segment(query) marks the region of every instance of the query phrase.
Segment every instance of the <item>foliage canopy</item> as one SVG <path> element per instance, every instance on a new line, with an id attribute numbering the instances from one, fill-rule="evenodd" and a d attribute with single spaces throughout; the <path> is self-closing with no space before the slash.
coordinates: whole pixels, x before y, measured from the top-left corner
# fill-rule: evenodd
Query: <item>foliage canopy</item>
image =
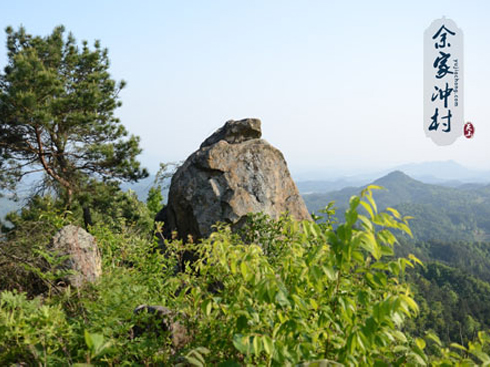
<path id="1" fill-rule="evenodd" d="M 10 27 L 6 28 L 7 37 L 8 61 L 3 73 L 0 74 L 0 178 L 1 187 L 13 187 L 26 174 L 38 171 L 45 172 L 45 183 L 50 184 L 70 203 L 72 197 L 86 187 L 90 178 L 134 180 L 147 176 L 146 170 L 142 169 L 136 157 L 141 151 L 138 137 L 128 135 L 127 131 L 114 114 L 115 109 L 121 105 L 118 96 L 125 82 L 116 83 L 110 76 L 108 52 L 96 41 L 92 50 L 84 40 L 80 48 L 72 35 L 65 36 L 63 27 L 59 26 L 47 37 L 31 36 L 22 27 L 16 32 Z"/>

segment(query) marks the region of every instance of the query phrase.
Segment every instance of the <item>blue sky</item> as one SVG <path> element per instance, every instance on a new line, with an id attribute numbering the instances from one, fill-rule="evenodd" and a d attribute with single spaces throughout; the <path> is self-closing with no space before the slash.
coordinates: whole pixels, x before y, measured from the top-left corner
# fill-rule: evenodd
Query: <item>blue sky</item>
<path id="1" fill-rule="evenodd" d="M 490 3 L 486 1 L 247 1 L 27 1 L 19 0 L 0 3 L 0 27 L 24 25 L 29 33 L 45 35 L 61 23 L 80 40 L 101 40 L 102 45 L 108 48 L 113 76 L 129 83 L 121 95 L 123 106 L 117 112 L 130 132 L 140 136 L 144 152 L 140 160 L 154 172 L 159 162 L 181 161 L 198 148 L 204 139 L 227 120 L 258 116 L 263 122 L 263 137 L 283 152 L 293 173 L 323 170 L 327 175 L 334 170 L 350 174 L 413 162 L 454 160 L 469 167 L 490 171 L 489 71 L 490 49 Z M 461 137 L 451 146 L 439 147 L 426 137 L 422 126 L 423 54 L 423 33 L 433 20 L 444 16 L 453 19 L 465 34 L 465 121 L 472 121 L 476 128 L 475 137 L 470 140 Z M 5 46 L 0 47 L 0 67 L 6 64 Z"/>

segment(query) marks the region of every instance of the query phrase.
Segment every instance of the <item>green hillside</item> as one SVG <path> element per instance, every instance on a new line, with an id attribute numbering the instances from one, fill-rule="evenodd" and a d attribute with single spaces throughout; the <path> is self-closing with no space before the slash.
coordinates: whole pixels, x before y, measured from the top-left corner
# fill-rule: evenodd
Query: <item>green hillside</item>
<path id="1" fill-rule="evenodd" d="M 432 330 L 445 342 L 454 342 L 465 344 L 476 337 L 478 330 L 488 330 L 490 326 L 490 284 L 470 275 L 459 268 L 450 267 L 437 262 L 432 262 L 427 264 L 425 268 L 409 272 L 408 278 L 415 293 L 415 299 L 421 309 L 421 313 L 417 318 L 409 320 L 405 325 L 405 329 L 413 335 L 423 336 L 425 331 Z"/>
<path id="2" fill-rule="evenodd" d="M 395 171 L 371 183 L 386 188 L 373 192 L 379 210 L 389 207 L 396 208 L 404 216 L 413 216 L 410 226 L 415 239 L 399 234 L 400 245 L 394 247 L 397 256 L 404 257 L 414 254 L 426 264 L 426 268 L 418 268 L 409 272 L 408 279 L 415 294 L 415 298 L 421 309 L 420 317 L 409 320 L 404 327 L 411 335 L 422 336 L 429 330 L 434 331 L 443 341 L 465 344 L 476 337 L 478 330 L 484 330 L 489 328 L 490 305 L 488 295 L 490 288 L 490 185 L 474 184 L 466 184 L 455 188 L 423 183 L 412 178 L 400 171 Z M 350 187 L 324 194 L 307 194 L 303 196 L 310 211 L 318 213 L 329 201 L 334 201 L 339 214 L 347 209 L 350 197 L 365 187 Z"/>
<path id="3" fill-rule="evenodd" d="M 395 171 L 373 182 L 372 184 L 384 187 L 386 190 L 378 190 L 373 194 L 380 210 L 390 206 L 397 209 L 405 216 L 413 216 L 414 218 L 411 222 L 411 227 L 416 240 L 434 240 L 451 241 L 455 240 L 478 241 L 488 240 L 490 233 L 490 186 L 470 188 L 466 186 L 461 189 L 428 184 L 413 179 L 400 171 Z M 307 206 L 311 212 L 319 212 L 329 201 L 334 201 L 340 212 L 346 209 L 351 196 L 363 189 L 363 187 L 352 187 L 323 194 L 307 194 L 303 196 Z"/>

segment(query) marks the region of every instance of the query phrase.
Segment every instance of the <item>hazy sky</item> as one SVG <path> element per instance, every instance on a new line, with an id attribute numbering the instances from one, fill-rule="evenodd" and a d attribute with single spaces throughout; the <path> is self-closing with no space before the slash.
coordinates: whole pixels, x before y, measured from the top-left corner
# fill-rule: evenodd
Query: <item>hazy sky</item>
<path id="1" fill-rule="evenodd" d="M 469 167 L 490 170 L 490 1 L 283 1 L 211 1 L 16 1 L 0 2 L 0 27 L 24 25 L 30 34 L 48 35 L 56 25 L 62 24 L 80 40 L 100 39 L 103 46 L 108 47 L 113 77 L 129 82 L 121 97 L 124 105 L 117 112 L 130 132 L 140 136 L 144 152 L 141 159 L 153 172 L 159 163 L 182 160 L 199 147 L 200 143 L 227 120 L 254 117 L 262 119 L 263 137 L 283 152 L 293 173 L 322 169 L 341 169 L 348 174 L 411 162 L 454 160 Z M 476 131 L 473 139 L 459 138 L 455 145 L 439 147 L 425 136 L 422 123 L 423 101 L 423 33 L 433 20 L 444 16 L 453 19 L 465 34 L 465 120 L 473 122 Z M 6 66 L 5 45 L 0 48 L 0 66 Z"/>

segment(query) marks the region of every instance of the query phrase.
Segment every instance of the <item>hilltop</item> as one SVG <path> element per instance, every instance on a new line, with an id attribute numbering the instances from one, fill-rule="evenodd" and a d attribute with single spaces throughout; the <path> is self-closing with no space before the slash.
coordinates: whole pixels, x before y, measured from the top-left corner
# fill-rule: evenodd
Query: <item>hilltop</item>
<path id="1" fill-rule="evenodd" d="M 474 241 L 487 239 L 490 234 L 490 185 L 482 186 L 477 185 L 473 186 L 464 185 L 460 188 L 456 188 L 424 183 L 415 179 L 400 171 L 395 171 L 375 180 L 371 184 L 381 186 L 386 189 L 374 192 L 374 196 L 379 209 L 390 207 L 398 209 L 402 215 L 415 217 L 410 223 L 417 240 L 469 240 Z M 346 209 L 351 196 L 357 194 L 368 185 L 358 187 L 349 187 L 336 191 L 303 195 L 308 208 L 311 212 L 317 212 L 329 202 L 334 200 L 340 212 Z"/>

